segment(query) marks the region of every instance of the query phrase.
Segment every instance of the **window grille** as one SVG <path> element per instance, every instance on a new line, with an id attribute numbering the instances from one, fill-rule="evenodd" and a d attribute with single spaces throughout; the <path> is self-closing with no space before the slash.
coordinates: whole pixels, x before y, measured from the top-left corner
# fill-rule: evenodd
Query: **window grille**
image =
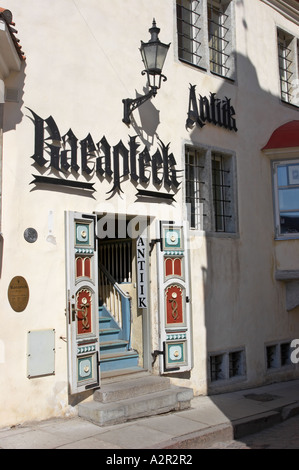
<path id="1" fill-rule="evenodd" d="M 290 103 L 292 102 L 291 83 L 293 75 L 292 69 L 293 65 L 292 57 L 293 57 L 291 45 L 292 37 L 288 35 L 281 30 L 277 30 L 278 45 L 278 49 L 279 69 L 280 79 L 281 99 L 286 102 Z"/>
<path id="2" fill-rule="evenodd" d="M 200 37 L 201 27 L 200 0 L 177 0 L 177 19 L 178 41 L 178 54 L 180 59 L 193 64 L 200 66 L 202 57 L 200 53 L 201 45 Z"/>
<path id="3" fill-rule="evenodd" d="M 224 13 L 221 1 L 217 2 L 214 0 L 208 0 L 208 26 L 209 46 L 210 68 L 211 72 L 224 76 L 228 75 L 229 69 L 228 64 L 229 54 L 227 53 L 229 48 L 229 42 L 228 38 L 229 30 L 228 24 L 229 16 Z"/>
<path id="4" fill-rule="evenodd" d="M 229 353 L 229 378 L 233 377 L 238 376 L 243 374 L 242 365 L 242 360 L 243 356 L 242 351 L 236 351 Z"/>
<path id="5" fill-rule="evenodd" d="M 266 357 L 267 369 L 280 368 L 285 366 L 289 366 L 292 364 L 291 357 L 291 353 L 292 349 L 291 346 L 291 341 L 286 341 L 284 342 L 279 342 L 276 344 L 266 346 Z"/>
<path id="6" fill-rule="evenodd" d="M 240 349 L 238 350 L 234 350 L 223 352 L 214 353 L 209 355 L 209 367 L 210 381 L 215 382 L 221 380 L 229 380 L 233 378 L 237 378 L 241 379 L 246 376 L 246 372 L 245 349 Z"/>
<path id="7" fill-rule="evenodd" d="M 224 378 L 222 370 L 223 356 L 224 355 L 216 355 L 210 357 L 210 365 L 211 381 L 215 381 Z"/>
<path id="8" fill-rule="evenodd" d="M 289 343 L 284 343 L 280 344 L 280 350 L 281 366 L 287 365 L 291 363 L 290 358 L 290 354 L 291 352 L 290 347 L 290 343 L 288 342 Z"/>
<path id="9" fill-rule="evenodd" d="M 185 166 L 185 171 L 186 193 L 186 202 L 188 206 L 188 212 L 190 227 L 197 229 L 202 228 L 200 223 L 201 217 L 201 211 L 200 209 L 205 199 L 202 196 L 202 187 L 205 183 L 201 179 L 202 171 L 204 170 L 204 166 L 201 162 L 202 157 L 198 151 L 186 147 Z"/>
<path id="10" fill-rule="evenodd" d="M 266 347 L 266 351 L 267 369 L 278 367 L 277 366 L 276 349 L 276 345 L 271 345 Z"/>
<path id="11" fill-rule="evenodd" d="M 214 212 L 215 232 L 223 232 L 227 231 L 227 219 L 232 219 L 231 208 L 231 204 L 230 191 L 231 187 L 228 181 L 228 177 L 230 173 L 230 170 L 225 168 L 225 158 L 223 155 L 212 153 L 212 176 L 213 196 Z"/>

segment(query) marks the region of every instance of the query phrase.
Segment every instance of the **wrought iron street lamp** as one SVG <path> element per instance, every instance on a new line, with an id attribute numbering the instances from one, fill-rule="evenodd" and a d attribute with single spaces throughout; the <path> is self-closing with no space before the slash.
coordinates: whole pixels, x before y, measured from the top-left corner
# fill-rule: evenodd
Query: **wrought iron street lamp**
<path id="1" fill-rule="evenodd" d="M 124 104 L 124 115 L 123 122 L 130 125 L 130 116 L 133 111 L 142 104 L 152 97 L 156 96 L 157 92 L 161 85 L 161 80 L 165 81 L 168 79 L 162 74 L 162 70 L 170 44 L 165 44 L 160 41 L 158 37 L 160 30 L 156 25 L 155 19 L 153 19 L 153 23 L 149 31 L 151 35 L 151 39 L 147 43 L 141 42 L 140 50 L 145 69 L 141 72 L 142 75 L 147 74 L 148 85 L 150 89 L 146 95 L 133 99 L 126 99 L 122 100 Z"/>

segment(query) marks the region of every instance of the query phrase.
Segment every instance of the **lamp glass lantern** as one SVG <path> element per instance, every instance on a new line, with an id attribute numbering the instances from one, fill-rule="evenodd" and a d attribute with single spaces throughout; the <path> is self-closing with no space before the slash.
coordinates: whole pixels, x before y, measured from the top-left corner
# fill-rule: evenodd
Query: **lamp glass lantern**
<path id="1" fill-rule="evenodd" d="M 167 54 L 170 44 L 165 44 L 160 41 L 158 37 L 160 30 L 156 25 L 155 19 L 154 18 L 152 26 L 149 30 L 151 34 L 151 39 L 145 44 L 142 40 L 140 50 L 143 62 L 145 67 L 145 71 L 143 71 L 147 73 L 149 85 L 152 88 L 160 89 L 161 81 L 161 76 L 165 80 L 167 79 L 162 75 L 162 71 Z M 158 77 L 158 85 L 156 81 L 156 77 Z"/>

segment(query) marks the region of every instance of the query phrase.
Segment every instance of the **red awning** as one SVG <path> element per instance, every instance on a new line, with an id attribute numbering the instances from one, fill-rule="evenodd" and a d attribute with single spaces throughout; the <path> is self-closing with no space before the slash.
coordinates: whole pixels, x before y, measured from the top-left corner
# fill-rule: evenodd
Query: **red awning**
<path id="1" fill-rule="evenodd" d="M 264 150 L 284 148 L 290 148 L 299 147 L 299 120 L 295 120 L 287 123 L 281 126 L 274 131 L 269 140 L 267 144 L 261 149 Z"/>

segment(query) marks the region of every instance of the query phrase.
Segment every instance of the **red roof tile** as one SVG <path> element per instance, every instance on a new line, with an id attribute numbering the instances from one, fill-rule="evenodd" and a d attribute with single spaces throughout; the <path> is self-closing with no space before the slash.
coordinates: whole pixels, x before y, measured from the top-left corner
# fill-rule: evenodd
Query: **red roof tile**
<path id="1" fill-rule="evenodd" d="M 15 24 L 13 20 L 12 14 L 10 10 L 0 7 L 0 19 L 4 20 L 7 26 L 12 39 L 17 52 L 21 60 L 26 60 L 26 58 L 22 49 L 21 45 L 19 43 L 19 39 L 15 35 L 19 32 L 14 28 Z"/>

